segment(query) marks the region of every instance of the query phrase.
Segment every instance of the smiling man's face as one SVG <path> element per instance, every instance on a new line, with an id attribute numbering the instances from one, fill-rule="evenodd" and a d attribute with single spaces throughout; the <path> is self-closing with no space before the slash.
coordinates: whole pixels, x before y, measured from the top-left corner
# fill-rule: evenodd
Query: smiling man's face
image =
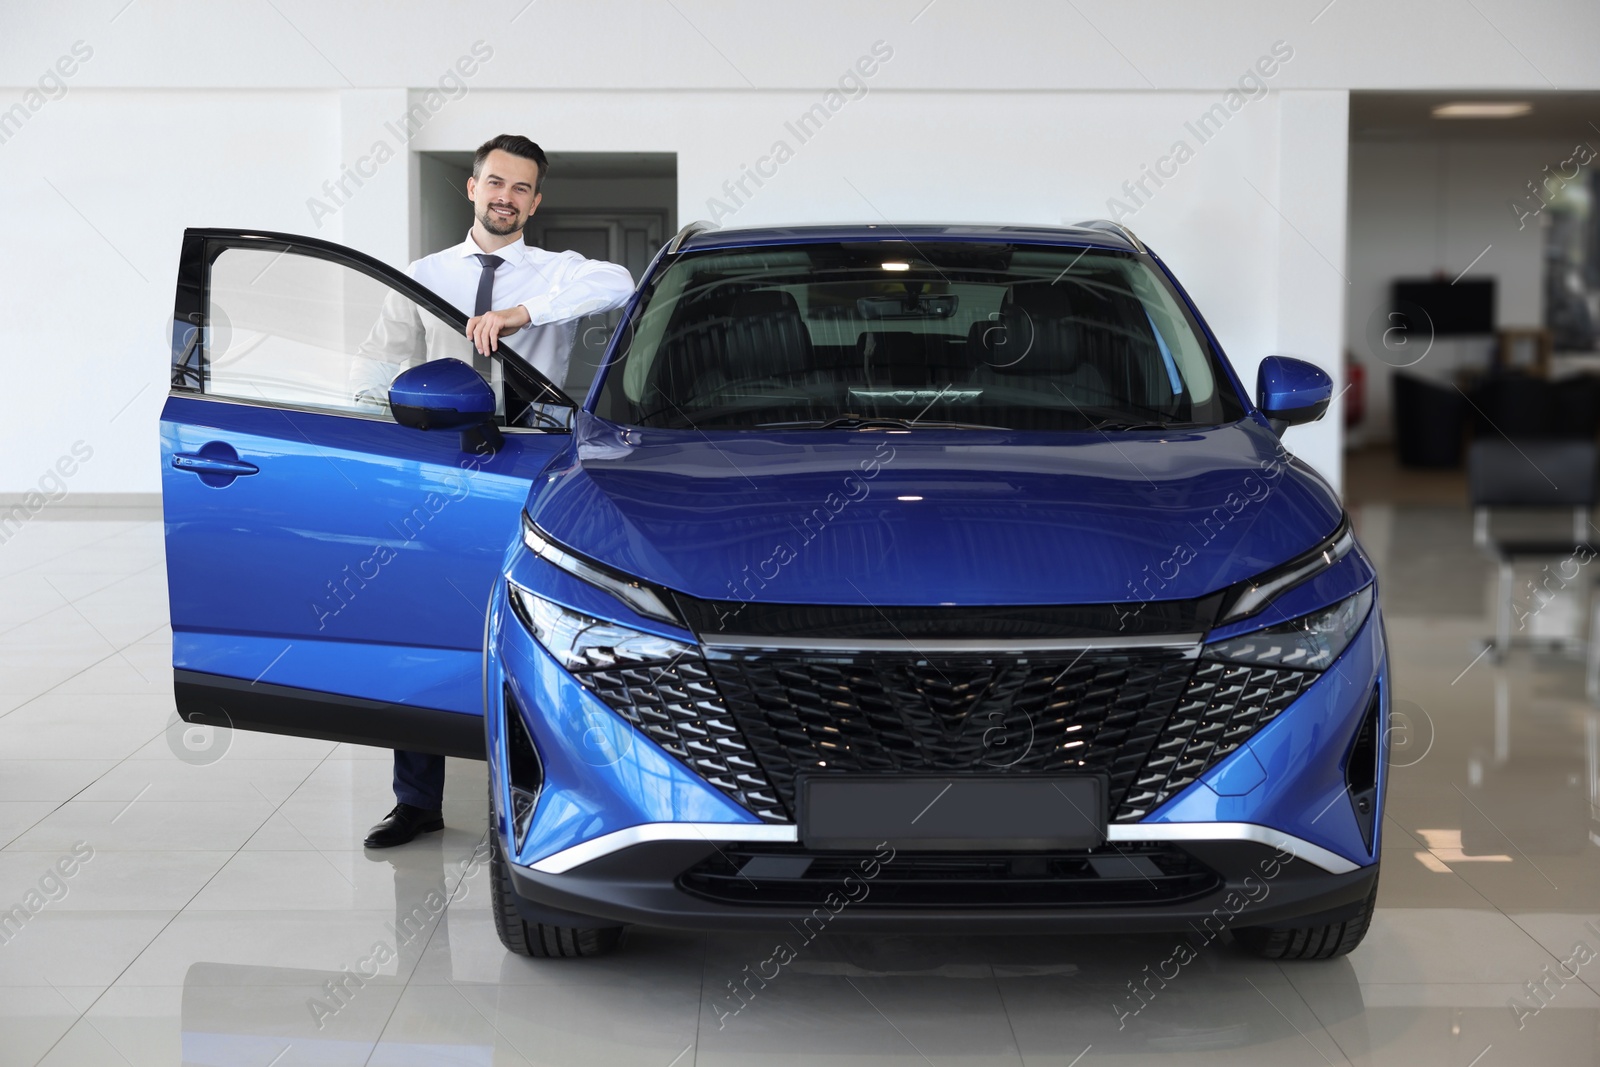
<path id="1" fill-rule="evenodd" d="M 468 179 L 467 189 L 478 223 L 491 234 L 504 237 L 520 232 L 539 204 L 541 196 L 535 191 L 539 175 L 538 165 L 534 161 L 500 150 L 494 150 L 486 157 L 478 175 Z"/>

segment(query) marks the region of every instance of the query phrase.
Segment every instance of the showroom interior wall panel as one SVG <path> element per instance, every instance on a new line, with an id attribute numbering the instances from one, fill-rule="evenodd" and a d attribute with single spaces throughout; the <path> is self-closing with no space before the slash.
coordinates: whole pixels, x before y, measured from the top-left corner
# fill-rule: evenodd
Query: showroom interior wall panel
<path id="1" fill-rule="evenodd" d="M 1349 93 L 1332 91 L 1292 91 L 1280 96 L 1277 189 L 1251 190 L 1260 211 L 1267 211 L 1276 225 L 1277 268 L 1274 306 L 1277 334 L 1270 353 L 1308 359 L 1333 377 L 1335 398 L 1323 420 L 1286 431 L 1286 447 L 1318 468 L 1339 488 L 1341 481 L 1343 398 L 1346 377 L 1341 342 L 1350 275 L 1346 256 Z M 1253 389 L 1257 366 L 1238 354 L 1233 360 Z"/>
<path id="2" fill-rule="evenodd" d="M 429 0 L 277 1 L 273 4 L 210 4 L 195 0 L 167 3 L 108 4 L 92 13 L 76 5 L 15 5 L 0 41 L 0 84 L 22 85 L 57 56 L 47 42 L 86 39 L 97 50 L 81 84 L 152 87 L 354 88 L 430 85 L 471 43 L 482 38 L 497 50 L 479 83 L 488 88 L 803 88 L 827 84 L 876 39 L 887 40 L 897 51 L 894 85 L 903 88 L 1197 89 L 1226 85 L 1276 39 L 1289 40 L 1298 51 L 1283 84 L 1293 88 L 1600 88 L 1592 43 L 1600 37 L 1600 7 L 1549 0 L 1436 0 L 1399 4 L 1386 0 L 1339 0 L 1333 5 L 1259 0 L 1197 8 L 1184 0 L 990 3 L 985 0 L 814 1 L 799 6 L 726 0 L 596 0 L 586 4 L 526 3 L 440 5 Z"/>
<path id="3" fill-rule="evenodd" d="M 169 341 L 178 255 L 184 226 L 232 225 L 310 233 L 303 197 L 334 174 L 339 153 L 340 103 L 334 93 L 299 91 L 114 91 L 73 87 L 62 99 L 51 100 L 0 148 L 0 232 L 6 235 L 0 263 L 0 311 L 7 326 L 3 356 L 8 403 L 0 470 L 0 498 L 22 499 L 81 439 L 93 454 L 66 479 L 68 496 L 159 492 L 158 421 L 169 378 Z"/>

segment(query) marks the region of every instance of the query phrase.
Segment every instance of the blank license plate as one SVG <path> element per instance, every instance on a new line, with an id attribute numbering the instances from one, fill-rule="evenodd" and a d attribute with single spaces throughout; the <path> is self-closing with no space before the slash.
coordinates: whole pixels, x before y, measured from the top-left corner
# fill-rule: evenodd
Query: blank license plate
<path id="1" fill-rule="evenodd" d="M 1105 779 L 1091 776 L 1062 777 L 880 776 L 810 775 L 800 782 L 799 837 L 806 847 L 824 849 L 865 849 L 887 841 L 892 847 L 919 850 L 1028 850 L 1092 848 L 1104 843 L 1106 823 Z"/>

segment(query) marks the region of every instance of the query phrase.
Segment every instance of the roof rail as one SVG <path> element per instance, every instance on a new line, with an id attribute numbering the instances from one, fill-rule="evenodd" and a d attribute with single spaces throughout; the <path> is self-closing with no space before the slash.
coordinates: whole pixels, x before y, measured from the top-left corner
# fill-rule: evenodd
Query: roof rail
<path id="1" fill-rule="evenodd" d="M 1097 230 L 1114 233 L 1128 241 L 1140 254 L 1148 254 L 1148 249 L 1132 230 L 1121 223 L 1104 219 L 1083 220 L 1075 225 L 1080 228 Z"/>
<path id="2" fill-rule="evenodd" d="M 703 220 L 697 220 L 687 224 L 670 240 L 666 248 L 666 254 L 671 255 L 676 254 L 688 239 L 700 233 L 719 228 L 715 223 Z"/>

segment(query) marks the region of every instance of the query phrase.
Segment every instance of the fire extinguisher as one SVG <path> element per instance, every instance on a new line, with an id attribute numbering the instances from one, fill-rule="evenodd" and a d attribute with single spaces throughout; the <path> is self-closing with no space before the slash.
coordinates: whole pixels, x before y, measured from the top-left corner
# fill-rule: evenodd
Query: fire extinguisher
<path id="1" fill-rule="evenodd" d="M 1346 360 L 1347 387 L 1345 393 L 1344 424 L 1347 429 L 1355 426 L 1360 423 L 1364 415 L 1365 401 L 1365 368 L 1352 360 Z"/>

